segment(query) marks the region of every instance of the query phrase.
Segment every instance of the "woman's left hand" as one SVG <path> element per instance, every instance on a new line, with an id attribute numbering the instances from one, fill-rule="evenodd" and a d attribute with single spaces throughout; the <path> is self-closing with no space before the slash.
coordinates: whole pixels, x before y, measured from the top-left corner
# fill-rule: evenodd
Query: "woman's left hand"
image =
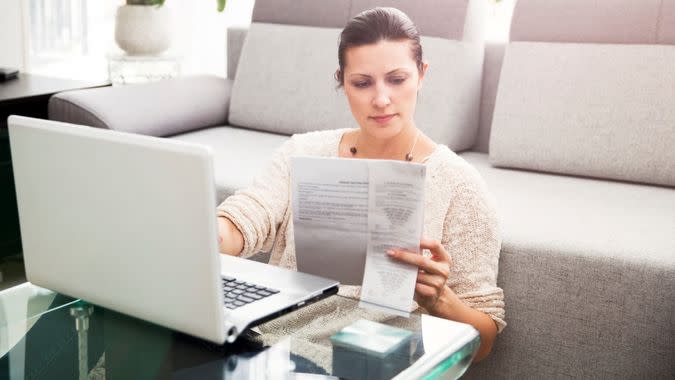
<path id="1" fill-rule="evenodd" d="M 446 292 L 451 290 L 445 285 L 450 272 L 451 260 L 448 253 L 438 240 L 422 239 L 420 242 L 420 251 L 427 249 L 432 253 L 431 257 L 427 257 L 423 255 L 402 250 L 394 249 L 387 252 L 390 257 L 401 262 L 419 267 L 415 291 L 415 301 L 429 312 L 433 312 L 435 306 L 441 296 Z"/>

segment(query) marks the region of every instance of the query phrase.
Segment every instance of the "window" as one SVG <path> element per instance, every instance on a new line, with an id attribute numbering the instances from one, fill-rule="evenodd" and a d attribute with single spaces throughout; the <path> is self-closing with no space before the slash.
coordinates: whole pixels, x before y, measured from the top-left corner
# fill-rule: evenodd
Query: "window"
<path id="1" fill-rule="evenodd" d="M 30 42 L 30 54 L 37 59 L 48 59 L 52 56 L 60 56 L 64 54 L 86 53 L 88 47 L 87 43 L 88 31 L 85 20 L 87 12 L 87 2 L 82 0 L 55 0 L 51 1 L 41 0 L 30 0 L 29 7 L 29 15 L 31 35 Z"/>
<path id="2" fill-rule="evenodd" d="M 27 71 L 38 74 L 77 79 L 105 79 L 107 74 L 105 55 L 113 46 L 114 14 L 118 1 L 110 0 L 29 0 L 28 15 L 29 28 L 28 37 Z"/>

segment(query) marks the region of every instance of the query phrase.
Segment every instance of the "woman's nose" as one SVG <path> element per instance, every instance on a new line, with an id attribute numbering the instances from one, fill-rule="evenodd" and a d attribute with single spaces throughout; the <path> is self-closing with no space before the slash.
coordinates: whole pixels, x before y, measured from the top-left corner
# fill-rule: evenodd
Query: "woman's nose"
<path id="1" fill-rule="evenodd" d="M 375 86 L 375 95 L 373 101 L 373 105 L 379 108 L 383 108 L 387 106 L 391 103 L 389 92 L 387 87 L 381 84 Z"/>

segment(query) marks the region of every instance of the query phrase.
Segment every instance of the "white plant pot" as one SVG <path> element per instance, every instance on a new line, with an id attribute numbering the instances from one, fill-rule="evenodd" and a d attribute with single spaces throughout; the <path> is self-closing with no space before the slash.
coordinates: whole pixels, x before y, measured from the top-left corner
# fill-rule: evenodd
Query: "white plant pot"
<path id="1" fill-rule="evenodd" d="M 148 5 L 122 5 L 117 9 L 115 29 L 115 38 L 117 45 L 129 55 L 155 55 L 164 52 L 170 46 L 170 27 L 171 19 L 169 10 L 165 6 L 159 7 Z"/>

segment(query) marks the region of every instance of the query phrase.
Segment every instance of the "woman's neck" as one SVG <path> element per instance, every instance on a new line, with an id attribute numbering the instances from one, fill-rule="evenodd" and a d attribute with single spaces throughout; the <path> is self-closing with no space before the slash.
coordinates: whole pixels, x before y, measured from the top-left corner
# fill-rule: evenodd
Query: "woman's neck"
<path id="1" fill-rule="evenodd" d="M 413 125 L 404 128 L 399 134 L 387 139 L 376 138 L 360 129 L 357 133 L 357 137 L 355 142 L 358 155 L 365 158 L 380 159 L 394 159 L 398 160 L 405 159 L 406 155 L 411 152 L 416 139 L 422 133 Z"/>

